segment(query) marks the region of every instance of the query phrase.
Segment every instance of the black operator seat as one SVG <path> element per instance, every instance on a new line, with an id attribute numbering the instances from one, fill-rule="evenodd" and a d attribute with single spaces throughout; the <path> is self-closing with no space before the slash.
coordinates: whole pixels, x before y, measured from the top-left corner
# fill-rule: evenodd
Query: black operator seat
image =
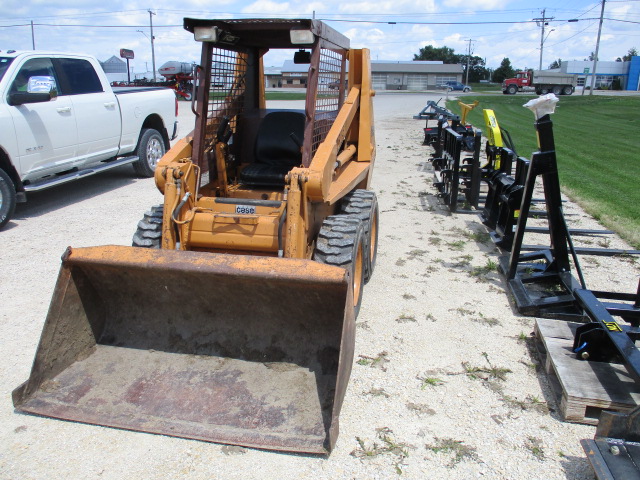
<path id="1" fill-rule="evenodd" d="M 268 113 L 260 123 L 256 137 L 255 148 L 255 162 L 244 168 L 240 175 L 240 179 L 243 184 L 255 186 L 284 186 L 286 174 L 293 168 L 301 165 L 302 158 L 301 143 L 304 136 L 305 113 L 297 111 L 278 111 Z"/>

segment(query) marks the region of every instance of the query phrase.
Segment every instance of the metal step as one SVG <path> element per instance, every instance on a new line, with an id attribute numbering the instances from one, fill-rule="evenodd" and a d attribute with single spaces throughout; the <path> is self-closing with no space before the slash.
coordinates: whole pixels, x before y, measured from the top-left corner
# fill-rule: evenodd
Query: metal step
<path id="1" fill-rule="evenodd" d="M 100 164 L 90 168 L 71 172 L 66 174 L 53 176 L 42 179 L 35 182 L 24 185 L 24 190 L 27 192 L 31 192 L 38 191 L 72 181 L 77 179 L 106 171 L 123 165 L 130 164 L 138 160 L 139 156 L 130 156 L 116 159 L 107 163 Z"/>

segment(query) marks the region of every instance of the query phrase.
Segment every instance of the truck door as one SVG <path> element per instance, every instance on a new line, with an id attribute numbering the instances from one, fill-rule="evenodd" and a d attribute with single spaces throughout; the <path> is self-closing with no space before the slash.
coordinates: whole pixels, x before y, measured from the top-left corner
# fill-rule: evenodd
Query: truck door
<path id="1" fill-rule="evenodd" d="M 92 63 L 85 59 L 73 58 L 54 58 L 54 63 L 61 75 L 62 87 L 64 92 L 69 94 L 73 105 L 75 120 L 77 124 L 78 138 L 77 156 L 80 164 L 90 164 L 114 157 L 118 153 L 121 131 L 121 122 L 119 106 L 114 94 L 108 85 L 103 85 Z"/>
<path id="2" fill-rule="evenodd" d="M 16 133 L 18 146 L 20 169 L 23 173 L 23 180 L 33 180 L 50 173 L 64 171 L 67 164 L 72 168 L 76 151 L 77 131 L 70 97 L 62 95 L 49 102 L 25 104 L 16 106 L 7 106 L 12 118 Z M 29 78 L 36 76 L 46 76 L 53 77 L 59 92 L 59 80 L 49 58 L 33 58 L 26 61 L 19 70 L 10 87 L 10 92 L 26 91 Z"/>

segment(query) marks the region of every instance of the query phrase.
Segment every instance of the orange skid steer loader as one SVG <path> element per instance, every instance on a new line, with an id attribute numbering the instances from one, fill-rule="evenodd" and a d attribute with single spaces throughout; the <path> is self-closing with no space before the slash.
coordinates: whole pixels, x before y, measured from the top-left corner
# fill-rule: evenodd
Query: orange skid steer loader
<path id="1" fill-rule="evenodd" d="M 207 20 L 185 18 L 184 25 L 203 46 L 192 108 L 196 116 L 194 132 L 178 142 L 157 164 L 155 181 L 165 201 L 147 212 L 139 224 L 131 246 L 101 246 L 66 250 L 30 378 L 12 393 L 16 410 L 69 420 L 215 442 L 294 452 L 327 453 L 333 448 L 338 434 L 338 419 L 348 383 L 354 352 L 355 323 L 364 285 L 373 273 L 377 249 L 378 209 L 375 194 L 368 190 L 375 155 L 369 51 L 349 48 L 348 38 L 319 21 L 278 19 Z M 304 109 L 266 109 L 263 55 L 271 49 L 291 49 L 295 63 L 309 64 Z"/>

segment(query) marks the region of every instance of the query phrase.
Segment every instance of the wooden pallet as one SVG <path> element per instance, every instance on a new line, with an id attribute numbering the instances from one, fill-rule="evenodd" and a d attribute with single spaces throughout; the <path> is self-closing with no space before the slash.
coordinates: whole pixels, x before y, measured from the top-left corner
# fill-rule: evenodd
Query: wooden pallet
<path id="1" fill-rule="evenodd" d="M 601 410 L 609 410 L 619 412 L 628 412 L 640 403 L 640 386 L 629 377 L 623 365 L 618 364 L 578 360 L 572 350 L 575 330 L 581 324 L 549 319 L 537 319 L 535 326 L 536 345 L 542 363 L 558 400 L 561 415 L 565 421 L 570 422 L 597 425 Z"/>

